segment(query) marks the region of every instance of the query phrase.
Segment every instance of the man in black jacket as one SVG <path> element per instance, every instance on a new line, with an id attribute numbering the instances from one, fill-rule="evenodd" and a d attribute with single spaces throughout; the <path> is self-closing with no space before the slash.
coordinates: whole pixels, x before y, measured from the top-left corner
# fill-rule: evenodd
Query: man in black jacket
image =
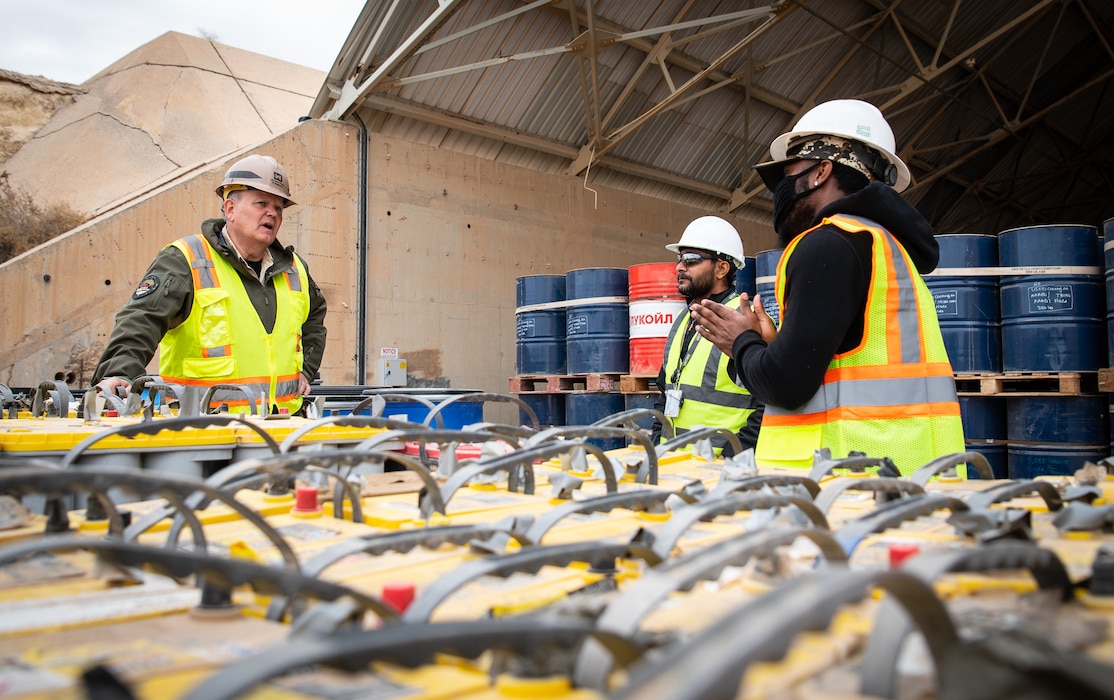
<path id="1" fill-rule="evenodd" d="M 772 145 L 773 161 L 755 166 L 774 195 L 774 225 L 784 252 L 778 266 L 776 288 L 781 311 L 781 327 L 776 328 L 759 303 L 734 310 L 706 301 L 692 307 L 701 334 L 733 357 L 742 378 L 752 393 L 767 405 L 756 454 L 759 466 L 809 467 L 815 450 L 827 446 L 837 458 L 852 450 L 893 458 L 905 474 L 934 457 L 964 451 L 957 398 L 932 299 L 920 276 L 936 267 L 940 253 L 928 222 L 898 194 L 911 181 L 908 169 L 895 152 L 892 130 L 875 106 L 855 100 L 837 100 L 816 106 Z"/>

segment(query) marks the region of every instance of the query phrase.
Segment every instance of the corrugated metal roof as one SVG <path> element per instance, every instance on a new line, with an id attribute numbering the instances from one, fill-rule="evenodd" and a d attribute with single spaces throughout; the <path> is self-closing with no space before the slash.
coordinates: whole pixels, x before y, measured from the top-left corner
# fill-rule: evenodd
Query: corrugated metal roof
<path id="1" fill-rule="evenodd" d="M 885 111 L 916 182 L 906 193 L 938 229 L 993 232 L 1017 225 L 1069 221 L 1098 224 L 1112 213 L 1114 120 L 1107 118 L 1114 106 L 1113 3 L 1084 0 L 994 0 L 925 3 L 872 0 L 781 1 L 770 5 L 703 0 L 530 2 L 475 0 L 416 0 L 404 3 L 370 0 L 358 20 L 311 112 L 340 119 L 355 110 L 381 133 L 550 172 L 589 173 L 590 181 L 714 209 L 769 211 L 769 198 L 750 166 L 767 158 L 769 144 L 815 102 L 851 96 L 876 103 Z M 759 17 L 740 19 L 734 12 L 769 9 Z"/>

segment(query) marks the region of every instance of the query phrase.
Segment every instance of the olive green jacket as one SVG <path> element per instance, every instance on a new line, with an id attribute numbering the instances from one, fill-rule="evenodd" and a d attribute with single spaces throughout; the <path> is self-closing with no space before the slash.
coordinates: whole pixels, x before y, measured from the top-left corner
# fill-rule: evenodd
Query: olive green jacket
<path id="1" fill-rule="evenodd" d="M 147 373 L 146 367 L 153 357 L 162 338 L 168 330 L 181 324 L 189 315 L 193 302 L 192 274 L 186 259 L 176 247 L 169 246 L 157 254 L 136 290 L 116 316 L 113 330 L 93 376 L 92 386 L 107 377 L 122 377 L 132 380 Z M 221 234 L 225 221 L 218 218 L 204 221 L 200 229 L 206 239 L 238 272 L 257 314 L 268 333 L 273 330 L 276 316 L 276 293 L 272 277 L 291 269 L 295 255 L 293 247 L 283 247 L 277 240 L 268 248 L 275 263 L 265 273 L 266 283 L 260 283 L 254 272 L 244 264 L 226 242 Z M 309 282 L 310 311 L 302 327 L 304 360 L 302 374 L 311 382 L 320 368 L 327 334 L 324 322 L 327 310 L 326 301 L 311 276 Z"/>

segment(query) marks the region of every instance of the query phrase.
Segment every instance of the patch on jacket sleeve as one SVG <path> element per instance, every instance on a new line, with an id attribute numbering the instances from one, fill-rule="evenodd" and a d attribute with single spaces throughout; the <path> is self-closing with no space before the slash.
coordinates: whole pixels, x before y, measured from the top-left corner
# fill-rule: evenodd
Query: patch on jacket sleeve
<path id="1" fill-rule="evenodd" d="M 139 300 L 149 295 L 157 290 L 160 285 L 160 280 L 157 275 L 151 274 L 145 277 L 139 284 L 132 296 L 132 300 Z"/>

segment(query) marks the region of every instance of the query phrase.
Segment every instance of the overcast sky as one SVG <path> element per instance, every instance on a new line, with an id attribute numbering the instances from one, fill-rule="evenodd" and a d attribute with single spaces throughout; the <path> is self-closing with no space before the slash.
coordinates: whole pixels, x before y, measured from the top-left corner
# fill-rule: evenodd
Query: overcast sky
<path id="1" fill-rule="evenodd" d="M 57 81 L 79 84 L 138 47 L 168 31 L 209 38 L 223 44 L 328 72 L 364 4 L 364 0 L 265 0 L 255 3 L 208 0 L 0 0 L 0 68 L 27 74 L 38 75 Z"/>

